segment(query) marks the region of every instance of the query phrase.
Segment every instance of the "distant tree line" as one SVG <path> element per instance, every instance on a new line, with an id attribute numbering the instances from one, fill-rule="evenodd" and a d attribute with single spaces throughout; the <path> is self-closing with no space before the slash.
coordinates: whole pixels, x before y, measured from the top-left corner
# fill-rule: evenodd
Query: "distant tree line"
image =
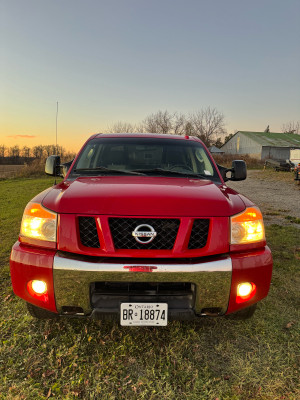
<path id="1" fill-rule="evenodd" d="M 170 134 L 187 135 L 199 137 L 208 147 L 213 145 L 220 147 L 230 139 L 234 134 L 227 134 L 225 127 L 225 116 L 215 108 L 208 107 L 189 114 L 184 114 L 176 112 L 162 111 L 160 110 L 155 113 L 149 115 L 139 123 L 136 124 L 120 121 L 109 126 L 104 132 L 107 133 L 151 133 Z M 0 145 L 0 164 L 20 164 L 29 163 L 36 159 L 43 160 L 50 155 L 55 154 L 60 155 L 63 160 L 71 160 L 76 154 L 68 152 L 61 146 L 51 145 L 38 145 L 31 148 L 27 146 L 20 147 L 17 145 L 10 147 L 4 145 Z M 291 121 L 282 125 L 282 132 L 300 134 L 300 122 Z"/>
<path id="2" fill-rule="evenodd" d="M 0 164 L 30 164 L 34 160 L 44 160 L 49 156 L 54 154 L 59 155 L 64 159 L 70 159 L 74 158 L 75 154 L 66 151 L 62 146 L 50 145 L 39 145 L 32 147 L 25 146 L 21 147 L 17 145 L 10 147 L 4 145 L 0 145 Z"/>
<path id="3" fill-rule="evenodd" d="M 220 147 L 232 137 L 234 133 L 228 134 L 225 128 L 225 116 L 215 108 L 209 107 L 189 114 L 184 114 L 176 112 L 172 113 L 168 111 L 159 111 L 149 115 L 139 123 L 135 124 L 127 122 L 120 121 L 109 126 L 105 131 L 107 133 L 151 133 L 189 135 L 198 137 L 209 147 L 213 145 Z M 300 122 L 291 121 L 282 125 L 282 132 L 289 133 L 300 134 Z"/>
<path id="4" fill-rule="evenodd" d="M 287 133 L 300 134 L 300 121 L 294 122 L 296 121 L 291 121 L 282 125 L 282 132 Z"/>
<path id="5" fill-rule="evenodd" d="M 167 134 L 190 135 L 199 137 L 206 145 L 210 146 L 214 144 L 218 146 L 222 145 L 226 134 L 225 123 L 225 116 L 215 108 L 208 107 L 187 115 L 176 112 L 172 113 L 168 111 L 159 111 L 147 116 L 142 122 L 135 124 L 120 121 L 108 127 L 105 132 L 110 133 L 116 132 L 121 133 L 154 133 Z"/>

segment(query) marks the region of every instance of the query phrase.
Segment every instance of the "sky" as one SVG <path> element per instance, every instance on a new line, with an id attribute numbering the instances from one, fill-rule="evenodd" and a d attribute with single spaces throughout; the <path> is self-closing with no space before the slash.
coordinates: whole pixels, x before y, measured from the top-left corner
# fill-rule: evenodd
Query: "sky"
<path id="1" fill-rule="evenodd" d="M 228 134 L 239 130 L 262 131 L 269 125 L 272 132 L 280 132 L 283 124 L 300 119 L 300 0 L 294 0 L 62 0 L 0 0 L 0 144 L 32 147 L 41 144 L 54 144 L 56 139 L 56 113 L 58 101 L 57 131 L 59 144 L 71 151 L 78 151 L 90 134 L 102 132 L 117 121 L 138 123 L 147 116 L 160 110 L 188 114 L 210 106 L 224 114 Z"/>

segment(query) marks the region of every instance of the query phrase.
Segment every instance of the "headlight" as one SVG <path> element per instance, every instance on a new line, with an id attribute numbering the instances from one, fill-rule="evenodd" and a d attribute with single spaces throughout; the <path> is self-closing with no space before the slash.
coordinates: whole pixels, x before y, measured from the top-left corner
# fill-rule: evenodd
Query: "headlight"
<path id="1" fill-rule="evenodd" d="M 231 217 L 231 244 L 240 244 L 253 243 L 265 240 L 265 234 L 262 214 L 257 207 L 250 207 L 241 213 Z"/>
<path id="2" fill-rule="evenodd" d="M 57 218 L 57 214 L 48 210 L 41 206 L 41 204 L 37 203 L 30 202 L 25 208 L 21 225 L 21 229 L 20 234 L 25 237 L 41 240 L 47 241 L 56 242 Z"/>

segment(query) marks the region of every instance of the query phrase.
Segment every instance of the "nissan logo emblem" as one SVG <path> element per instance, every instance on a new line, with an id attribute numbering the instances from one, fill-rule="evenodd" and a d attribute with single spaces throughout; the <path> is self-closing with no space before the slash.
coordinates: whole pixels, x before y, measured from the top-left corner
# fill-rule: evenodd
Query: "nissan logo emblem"
<path id="1" fill-rule="evenodd" d="M 137 226 L 132 233 L 132 235 L 135 239 L 138 242 L 142 244 L 147 244 L 153 241 L 154 239 L 157 235 L 157 233 L 151 225 L 146 224 L 142 224 L 138 226 Z"/>

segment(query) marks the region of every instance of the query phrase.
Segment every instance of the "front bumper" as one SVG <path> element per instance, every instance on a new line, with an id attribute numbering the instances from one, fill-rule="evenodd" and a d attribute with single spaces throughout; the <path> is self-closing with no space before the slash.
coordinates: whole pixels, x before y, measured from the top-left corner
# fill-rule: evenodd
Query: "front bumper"
<path id="1" fill-rule="evenodd" d="M 89 257 L 51 250 L 43 250 L 17 243 L 12 248 L 11 261 L 11 277 L 15 294 L 27 301 L 41 307 L 62 314 L 70 314 L 88 316 L 119 312 L 119 302 L 135 301 L 148 301 L 147 293 L 141 297 L 133 298 L 130 291 L 124 296 L 114 298 L 115 302 L 109 299 L 101 305 L 98 298 L 96 308 L 92 303 L 91 287 L 96 283 L 107 282 L 174 283 L 182 282 L 191 284 L 192 290 L 191 296 L 183 299 L 183 308 L 180 307 L 180 296 L 175 299 L 170 297 L 170 305 L 173 300 L 174 308 L 170 310 L 170 315 L 191 314 L 195 315 L 228 314 L 249 306 L 264 298 L 268 292 L 270 284 L 272 271 L 272 260 L 271 253 L 268 247 L 249 252 L 234 253 L 210 257 L 182 259 L 149 259 Z M 45 279 L 50 289 L 48 304 L 32 298 L 26 290 L 27 282 L 32 279 Z M 236 303 L 236 288 L 239 283 L 248 281 L 255 282 L 257 290 L 253 299 L 241 304 Z M 154 302 L 159 301 L 159 297 L 152 297 Z"/>
<path id="2" fill-rule="evenodd" d="M 84 314 L 90 314 L 92 310 L 90 299 L 90 286 L 92 282 L 145 282 L 158 283 L 179 282 L 192 283 L 195 288 L 194 300 L 188 308 L 193 309 L 196 314 L 200 314 L 205 309 L 217 309 L 219 313 L 226 313 L 230 293 L 232 270 L 232 264 L 230 256 L 223 256 L 218 259 L 187 264 L 187 259 L 181 262 L 171 263 L 166 259 L 164 263 L 145 260 L 127 260 L 119 261 L 101 259 L 101 260 L 88 261 L 79 256 L 67 257 L 62 253 L 57 253 L 54 258 L 53 271 L 56 304 L 58 312 L 63 312 L 69 305 L 82 308 Z M 130 292 L 122 298 L 122 302 L 132 302 L 134 299 Z M 111 312 L 115 312 L 120 308 L 114 305 L 112 300 Z M 131 272 L 140 269 L 146 269 L 150 272 Z M 160 301 L 154 297 L 153 301 Z M 109 308 L 105 302 L 105 309 Z M 147 298 L 146 292 L 143 298 Z"/>

